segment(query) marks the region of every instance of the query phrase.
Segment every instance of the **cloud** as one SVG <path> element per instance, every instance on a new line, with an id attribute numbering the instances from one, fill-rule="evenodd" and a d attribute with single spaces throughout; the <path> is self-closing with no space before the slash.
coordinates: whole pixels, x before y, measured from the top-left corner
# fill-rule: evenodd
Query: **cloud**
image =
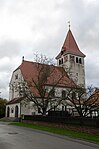
<path id="1" fill-rule="evenodd" d="M 0 47 L 0 58 L 5 57 L 13 57 L 17 56 L 20 52 L 20 44 L 17 42 L 10 40 L 5 40 L 7 41 L 3 40 L 5 41 L 1 42 Z"/>
<path id="2" fill-rule="evenodd" d="M 75 0 L 77 1 L 69 0 L 27 0 L 0 0 L 0 81 L 0 91 L 2 91 L 2 96 L 8 98 L 8 85 L 13 71 L 20 65 L 22 60 L 22 56 L 24 55 L 26 60 L 33 60 L 33 54 L 37 52 L 46 55 L 50 57 L 54 57 L 58 54 L 61 49 L 63 43 L 68 29 L 68 21 L 71 20 L 71 29 L 76 40 L 82 52 L 86 54 L 86 81 L 88 86 L 91 82 L 94 86 L 99 86 L 98 75 L 99 77 L 99 70 L 98 72 L 99 62 L 98 58 L 99 56 L 99 40 L 98 42 L 99 36 L 99 16 L 98 18 L 99 10 L 99 2 L 96 0 Z"/>

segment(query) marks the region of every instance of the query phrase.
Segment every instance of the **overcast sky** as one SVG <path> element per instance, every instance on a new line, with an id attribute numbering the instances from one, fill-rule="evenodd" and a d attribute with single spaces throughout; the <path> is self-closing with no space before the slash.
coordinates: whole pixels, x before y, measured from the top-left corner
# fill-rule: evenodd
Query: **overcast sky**
<path id="1" fill-rule="evenodd" d="M 8 88 L 12 73 L 22 62 L 22 55 L 27 60 L 33 61 L 34 53 L 38 52 L 39 54 L 43 54 L 47 56 L 55 58 L 55 57 L 60 51 L 65 38 L 68 31 L 68 21 L 71 21 L 71 30 L 76 40 L 78 45 L 82 52 L 86 55 L 85 62 L 86 68 L 85 66 L 86 76 L 86 84 L 95 86 L 99 88 L 99 1 L 97 0 L 0 0 L 0 87 L 1 97 L 8 98 Z"/>

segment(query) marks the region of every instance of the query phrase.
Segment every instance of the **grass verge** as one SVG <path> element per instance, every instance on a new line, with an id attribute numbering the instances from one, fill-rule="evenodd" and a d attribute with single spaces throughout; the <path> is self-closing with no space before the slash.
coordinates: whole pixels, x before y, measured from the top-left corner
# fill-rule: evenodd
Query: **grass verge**
<path id="1" fill-rule="evenodd" d="M 26 127 L 39 130 L 45 131 L 57 134 L 68 136 L 74 138 L 82 139 L 88 141 L 94 142 L 95 143 L 99 143 L 99 136 L 95 135 L 92 135 L 87 133 L 74 131 L 68 130 L 61 128 L 57 128 L 50 126 L 44 126 L 40 124 L 33 124 L 27 123 L 17 122 L 15 123 L 11 123 L 11 125 L 22 126 L 22 127 Z"/>

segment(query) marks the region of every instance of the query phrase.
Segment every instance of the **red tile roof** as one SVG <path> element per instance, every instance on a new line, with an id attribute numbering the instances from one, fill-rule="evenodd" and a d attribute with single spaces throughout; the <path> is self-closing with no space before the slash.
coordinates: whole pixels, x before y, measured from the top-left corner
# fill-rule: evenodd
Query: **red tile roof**
<path id="1" fill-rule="evenodd" d="M 56 84 L 57 82 L 57 85 L 55 86 L 60 87 L 77 87 L 75 83 L 71 80 L 65 71 L 62 67 L 59 67 L 51 65 L 47 65 L 34 62 L 27 61 L 23 61 L 21 65 L 17 68 L 20 69 L 24 79 L 25 80 L 28 82 L 32 82 L 32 77 L 36 82 L 38 81 L 39 71 L 40 69 L 45 67 L 46 70 L 49 70 L 50 68 L 50 72 L 51 72 L 49 76 L 46 81 L 45 85 L 51 86 Z M 37 89 L 34 87 L 36 86 L 32 87 L 33 94 L 37 95 L 38 93 L 37 94 Z"/>
<path id="2" fill-rule="evenodd" d="M 22 63 L 14 72 L 18 70 L 19 69 L 20 69 L 23 77 L 25 81 L 29 84 L 30 82 L 34 83 L 33 82 L 32 79 L 36 81 L 38 81 L 39 71 L 42 68 L 46 68 L 46 70 L 49 70 L 49 68 L 52 73 L 50 73 L 50 74 L 46 81 L 45 85 L 48 86 L 52 86 L 56 84 L 57 87 L 65 87 L 70 88 L 74 87 L 72 88 L 77 88 L 77 86 L 69 77 L 65 71 L 62 67 L 59 67 L 51 65 L 42 64 L 34 62 L 28 61 L 23 61 Z M 18 103 L 22 100 L 24 99 L 21 97 L 17 97 L 19 98 L 15 98 L 8 102 L 7 105 L 12 104 Z M 34 95 L 35 96 L 40 97 L 39 93 L 37 89 L 34 84 L 31 85 L 33 86 L 29 88 L 32 90 L 32 91 Z"/>
<path id="3" fill-rule="evenodd" d="M 98 106 L 99 106 L 99 89 L 95 89 L 95 90 L 91 96 L 90 96 L 88 100 L 88 104 L 92 104 Z"/>
<path id="4" fill-rule="evenodd" d="M 71 54 L 83 57 L 85 57 L 85 56 L 80 50 L 78 46 L 72 33 L 70 29 L 69 30 L 68 32 L 65 40 L 61 51 L 64 51 L 62 52 L 65 54 Z M 60 58 L 61 54 L 61 52 L 60 52 L 56 58 L 56 59 Z"/>
<path id="5" fill-rule="evenodd" d="M 17 103 L 21 103 L 19 102 L 23 100 L 23 97 L 18 97 L 16 98 L 15 98 L 9 101 L 6 105 L 14 104 Z"/>

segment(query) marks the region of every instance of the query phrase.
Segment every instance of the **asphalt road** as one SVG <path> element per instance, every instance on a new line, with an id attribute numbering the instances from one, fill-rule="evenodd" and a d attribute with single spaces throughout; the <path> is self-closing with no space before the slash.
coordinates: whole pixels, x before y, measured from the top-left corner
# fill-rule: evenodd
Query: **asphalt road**
<path id="1" fill-rule="evenodd" d="M 71 138 L 58 135 L 55 135 L 51 133 L 41 132 L 43 131 L 34 130 L 27 128 L 20 127 L 8 125 L 4 123 L 0 122 L 0 149 L 99 149 L 99 145 L 93 144 L 94 143 L 89 143 L 87 142 L 74 139 L 71 139 Z"/>

